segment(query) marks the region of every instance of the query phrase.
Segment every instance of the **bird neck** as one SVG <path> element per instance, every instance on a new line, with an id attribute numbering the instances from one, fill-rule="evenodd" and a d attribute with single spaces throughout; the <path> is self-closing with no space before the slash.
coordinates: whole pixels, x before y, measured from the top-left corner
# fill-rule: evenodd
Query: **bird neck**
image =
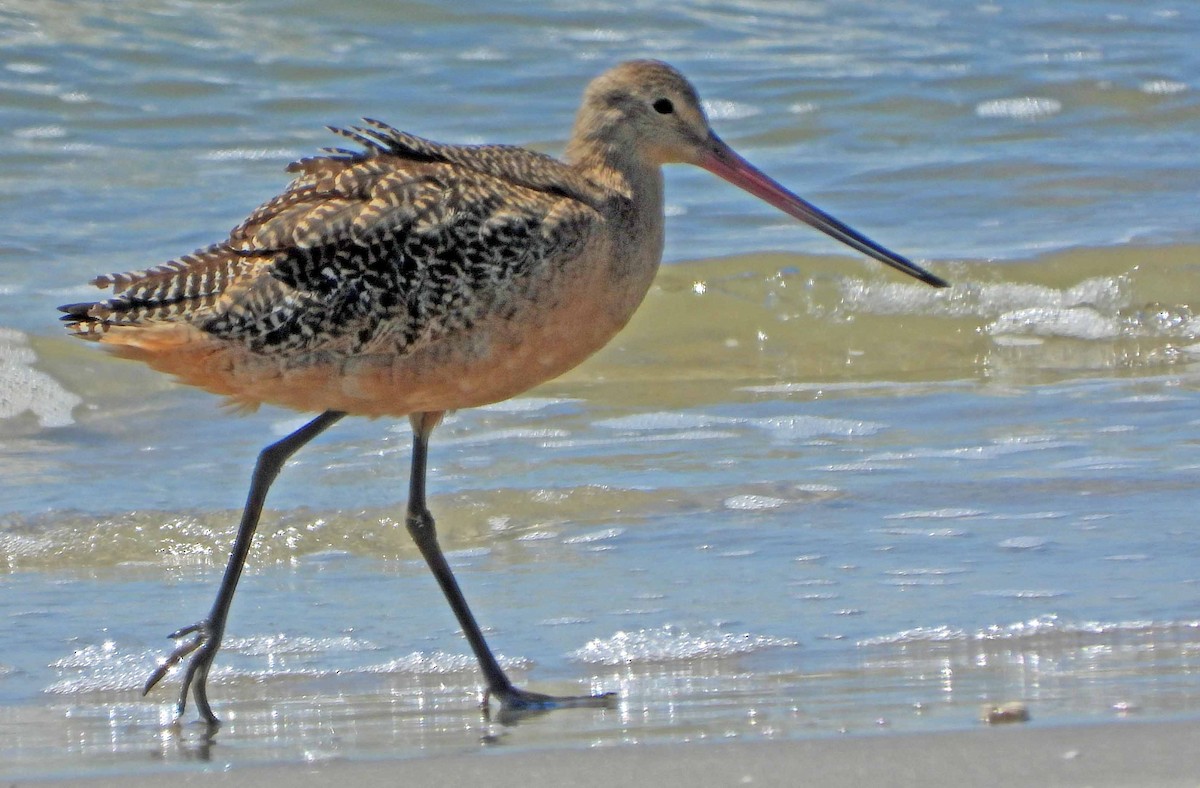
<path id="1" fill-rule="evenodd" d="M 616 191 L 628 200 L 638 203 L 657 193 L 661 202 L 662 179 L 660 162 L 651 160 L 644 145 L 638 144 L 621 116 L 614 112 L 597 111 L 585 104 L 576 121 L 564 158 L 568 164 L 594 181 Z"/>
<path id="2" fill-rule="evenodd" d="M 621 320 L 627 319 L 650 286 L 661 260 L 664 230 L 664 183 L 661 165 L 656 161 L 649 161 L 634 140 L 625 138 L 620 127 L 607 129 L 580 119 L 565 153 L 566 162 L 581 175 L 614 197 L 604 210 L 612 253 L 608 257 L 612 282 L 622 282 L 628 290 L 628 313 Z"/>

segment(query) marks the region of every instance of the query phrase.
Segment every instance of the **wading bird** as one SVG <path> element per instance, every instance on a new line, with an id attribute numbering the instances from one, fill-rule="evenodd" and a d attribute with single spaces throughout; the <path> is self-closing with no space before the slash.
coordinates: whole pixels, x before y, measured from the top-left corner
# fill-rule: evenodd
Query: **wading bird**
<path id="1" fill-rule="evenodd" d="M 146 693 L 174 667 L 187 659 L 177 711 L 182 716 L 190 689 L 203 720 L 216 725 L 205 687 L 269 487 L 290 455 L 347 415 L 409 417 L 414 439 L 406 526 L 445 595 L 480 665 L 489 695 L 509 711 L 607 703 L 611 696 L 554 697 L 515 688 L 494 658 L 437 543 L 434 519 L 426 506 L 426 466 L 429 437 L 446 412 L 503 401 L 573 368 L 603 346 L 626 324 L 648 291 L 661 260 L 664 222 L 662 164 L 696 164 L 858 251 L 937 288 L 947 282 L 872 241 L 793 194 L 740 157 L 712 132 L 694 88 L 674 67 L 643 59 L 618 65 L 588 84 L 563 161 L 514 146 L 437 144 L 369 119 L 360 127 L 331 130 L 356 144 L 356 149 L 331 148 L 287 167 L 296 177 L 283 193 L 259 207 L 223 241 L 148 270 L 99 276 L 92 284 L 113 290 L 112 298 L 60 307 L 71 332 L 249 409 L 265 403 L 321 415 L 260 453 L 228 563 L 209 615 L 169 636 L 181 642 L 146 681 Z"/>

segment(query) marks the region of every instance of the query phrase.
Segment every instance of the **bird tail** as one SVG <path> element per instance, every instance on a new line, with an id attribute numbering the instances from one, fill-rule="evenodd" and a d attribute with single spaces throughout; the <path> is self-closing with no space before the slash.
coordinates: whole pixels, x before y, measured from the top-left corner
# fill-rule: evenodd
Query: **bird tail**
<path id="1" fill-rule="evenodd" d="M 63 314 L 61 319 L 75 336 L 98 342 L 113 327 L 178 321 L 212 305 L 232 282 L 236 280 L 252 262 L 245 256 L 224 244 L 217 244 L 158 266 L 139 271 L 104 275 L 93 279 L 91 283 L 101 289 L 112 288 L 114 297 L 102 300 L 68 304 L 58 307 Z"/>

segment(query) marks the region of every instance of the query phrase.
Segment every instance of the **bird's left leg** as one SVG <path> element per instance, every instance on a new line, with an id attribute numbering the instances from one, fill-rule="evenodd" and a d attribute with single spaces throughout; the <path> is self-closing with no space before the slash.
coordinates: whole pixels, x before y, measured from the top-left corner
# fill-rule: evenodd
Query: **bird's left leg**
<path id="1" fill-rule="evenodd" d="M 480 665 L 487 687 L 484 697 L 485 708 L 489 698 L 495 698 L 506 712 L 537 711 L 568 707 L 609 707 L 616 701 L 616 693 L 606 693 L 595 696 L 551 696 L 520 689 L 513 685 L 490 650 L 475 619 L 437 542 L 434 518 L 426 506 L 426 470 L 429 435 L 445 415 L 440 412 L 415 414 L 409 417 L 413 427 L 413 447 L 409 497 L 406 519 L 407 528 L 445 595 Z"/>
<path id="2" fill-rule="evenodd" d="M 176 665 L 188 659 L 176 708 L 177 719 L 183 716 L 189 689 L 195 698 L 198 711 L 211 730 L 220 724 L 207 698 L 207 680 L 210 669 L 221 644 L 233 596 L 242 573 L 270 486 L 288 459 L 303 446 L 346 415 L 336 411 L 326 411 L 296 431 L 262 450 L 255 467 L 247 500 L 217 597 L 207 618 L 170 634 L 173 639 L 187 638 L 155 670 L 144 685 L 143 694 L 147 694 Z"/>

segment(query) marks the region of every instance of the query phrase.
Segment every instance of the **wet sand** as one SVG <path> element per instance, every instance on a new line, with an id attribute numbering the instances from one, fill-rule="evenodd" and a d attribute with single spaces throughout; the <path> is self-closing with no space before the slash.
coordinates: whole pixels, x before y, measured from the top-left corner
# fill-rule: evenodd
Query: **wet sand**
<path id="1" fill-rule="evenodd" d="M 616 785 L 696 786 L 701 785 L 804 785 L 837 786 L 888 785 L 1193 786 L 1200 782 L 1200 749 L 1195 746 L 1200 729 L 1199 722 L 1125 722 L 1072 726 L 1015 725 L 966 731 L 924 734 L 888 734 L 794 741 L 720 744 L 705 743 L 616 747 L 590 750 L 502 752 L 485 748 L 468 755 L 397 760 L 348 761 L 238 768 L 215 763 L 202 768 L 140 774 L 78 775 L 58 780 L 7 780 L 6 786 L 61 784 L 121 788 L 162 785 L 169 774 L 171 785 L 249 786 L 282 783 L 294 788 L 339 784 L 367 788 L 386 785 L 468 784 L 501 786 L 560 785 L 609 787 Z"/>

